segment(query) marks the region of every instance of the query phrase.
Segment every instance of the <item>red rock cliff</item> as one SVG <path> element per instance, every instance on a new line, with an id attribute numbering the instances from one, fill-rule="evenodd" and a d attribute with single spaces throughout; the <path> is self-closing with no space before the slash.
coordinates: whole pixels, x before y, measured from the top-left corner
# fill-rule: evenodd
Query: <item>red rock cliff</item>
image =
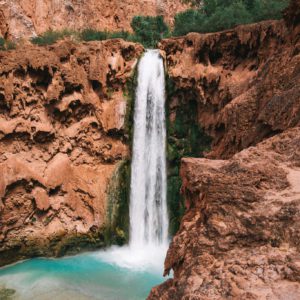
<path id="1" fill-rule="evenodd" d="M 286 21 L 271 21 L 239 27 L 235 29 L 215 34 L 190 34 L 185 37 L 162 41 L 161 48 L 165 50 L 170 75 L 175 82 L 177 92 L 171 101 L 171 107 L 182 105 L 182 101 L 196 100 L 198 105 L 198 121 L 213 138 L 212 150 L 206 156 L 216 160 L 204 158 L 183 158 L 181 166 L 182 192 L 185 199 L 186 211 L 179 230 L 171 243 L 165 263 L 165 274 L 174 271 L 174 278 L 153 289 L 148 299 L 283 299 L 299 299 L 300 291 L 299 221 L 300 210 L 300 51 L 299 1 L 293 1 L 286 13 Z"/>
<path id="2" fill-rule="evenodd" d="M 47 48 L 30 46 L 21 50 L 0 52 L 0 243 L 0 266 L 25 257 L 39 255 L 60 255 L 68 251 L 85 247 L 103 245 L 103 229 L 106 219 L 108 183 L 119 164 L 128 154 L 127 137 L 124 128 L 127 100 L 123 92 L 127 78 L 131 77 L 138 58 L 143 50 L 141 46 L 119 40 L 78 44 L 63 42 Z"/>
<path id="3" fill-rule="evenodd" d="M 300 121 L 299 82 L 300 75 L 299 68 L 299 27 L 287 27 L 283 21 L 267 21 L 255 24 L 238 27 L 234 29 L 218 33 L 206 34 L 191 33 L 184 37 L 163 40 L 160 47 L 165 51 L 169 75 L 174 82 L 177 90 L 170 106 L 175 110 L 177 106 L 196 99 L 198 108 L 198 121 L 213 138 L 213 145 L 208 157 L 217 158 L 228 158 L 237 152 L 261 141 L 265 138 L 281 132 L 290 127 L 298 125 Z"/>
<path id="4" fill-rule="evenodd" d="M 169 0 L 121 0 L 106 1 L 104 0 L 85 0 L 83 1 L 73 0 L 15 0 L 5 0 L 0 2 L 0 33 L 4 36 L 10 38 L 18 38 L 31 37 L 49 30 L 59 30 L 67 28 L 79 30 L 86 28 L 90 28 L 113 31 L 122 30 L 130 30 L 130 24 L 133 17 L 137 15 L 147 15 L 152 16 L 159 15 L 163 15 L 166 21 L 171 25 L 175 14 L 187 8 L 180 0 L 173 1 Z"/>

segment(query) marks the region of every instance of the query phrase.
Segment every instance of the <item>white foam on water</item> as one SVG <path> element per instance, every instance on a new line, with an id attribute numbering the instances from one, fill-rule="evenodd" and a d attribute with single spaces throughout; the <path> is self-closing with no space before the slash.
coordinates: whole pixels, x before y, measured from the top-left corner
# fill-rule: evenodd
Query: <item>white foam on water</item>
<path id="1" fill-rule="evenodd" d="M 112 247 L 106 251 L 98 252 L 95 256 L 104 262 L 118 266 L 118 267 L 130 269 L 130 271 L 137 272 L 147 272 L 162 275 L 164 268 L 164 261 L 168 248 L 168 244 L 167 244 L 157 246 L 149 245 L 146 247 L 141 246 L 140 248 L 131 245 L 122 247 Z"/>

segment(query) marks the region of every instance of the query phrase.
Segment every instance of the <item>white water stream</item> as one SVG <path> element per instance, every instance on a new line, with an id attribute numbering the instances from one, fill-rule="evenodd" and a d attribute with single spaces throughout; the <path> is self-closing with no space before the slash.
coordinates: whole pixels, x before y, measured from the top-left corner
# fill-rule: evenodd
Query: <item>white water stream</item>
<path id="1" fill-rule="evenodd" d="M 136 91 L 134 120 L 133 153 L 131 171 L 130 216 L 130 239 L 129 246 L 123 247 L 113 247 L 108 251 L 100 253 L 101 258 L 109 262 L 124 267 L 132 269 L 151 270 L 162 274 L 163 270 L 165 256 L 168 246 L 168 218 L 166 198 L 166 139 L 165 104 L 165 89 L 164 68 L 163 61 L 158 50 L 148 50 L 141 59 L 138 68 L 138 85 Z"/>
<path id="2" fill-rule="evenodd" d="M 133 151 L 131 184 L 130 207 L 130 246 L 137 247 L 158 246 L 167 243 L 168 235 L 168 220 L 166 200 L 166 137 L 165 114 L 165 86 L 163 61 L 158 50 L 148 50 L 140 61 L 138 69 L 138 85 L 136 93 L 134 123 Z"/>

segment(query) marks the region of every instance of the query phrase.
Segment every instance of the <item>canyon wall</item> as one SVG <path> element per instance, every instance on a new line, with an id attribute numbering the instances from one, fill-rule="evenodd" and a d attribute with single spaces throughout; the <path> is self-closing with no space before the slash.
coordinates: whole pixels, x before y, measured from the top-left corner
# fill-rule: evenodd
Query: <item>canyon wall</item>
<path id="1" fill-rule="evenodd" d="M 237 152 L 261 141 L 265 138 L 281 132 L 290 127 L 296 126 L 300 122 L 299 83 L 298 49 L 299 45 L 297 27 L 292 34 L 283 21 L 265 21 L 260 23 L 240 26 L 235 29 L 218 33 L 206 34 L 191 33 L 184 37 L 163 40 L 160 46 L 166 53 L 166 57 L 169 75 L 174 84 L 173 97 L 170 101 L 172 120 L 176 120 L 176 110 L 178 106 L 183 106 L 193 102 L 197 105 L 196 109 L 198 122 L 213 139 L 212 148 L 208 156 L 212 158 L 228 158 Z"/>
<path id="2" fill-rule="evenodd" d="M 300 5 L 298 0 L 294 0 L 286 12 L 285 21 L 266 21 L 212 34 L 191 33 L 184 37 L 162 40 L 159 46 L 165 55 L 168 72 L 167 86 L 169 185 L 168 195 L 172 230 L 176 231 L 181 215 L 177 214 L 182 199 L 186 208 L 179 230 L 173 239 L 165 263 L 165 274 L 174 270 L 174 278 L 153 289 L 148 299 L 297 299 L 300 292 L 299 222 L 300 208 L 300 130 Z M 142 46 L 119 40 L 110 40 L 101 42 L 79 43 L 63 41 L 49 47 L 21 46 L 16 50 L 0 52 L 0 265 L 33 256 L 57 256 L 106 245 L 106 234 L 112 237 L 111 226 L 119 232 L 116 242 L 126 240 L 126 232 L 118 227 L 128 223 L 127 198 L 121 204 L 116 202 L 128 192 L 129 164 L 132 106 L 127 83 L 133 80 L 133 70 L 143 50 Z M 7 38 L 31 37 L 50 29 L 80 29 L 90 27 L 101 30 L 129 30 L 131 18 L 135 15 L 150 15 L 163 14 L 170 24 L 176 12 L 185 7 L 179 2 L 140 1 L 136 2 L 68 1 L 13 1 L 5 0 L 0 3 L 0 34 Z M 205 158 L 184 158 L 181 165 L 182 193 L 180 201 L 178 192 L 181 182 L 179 176 L 179 159 L 184 156 Z"/>
<path id="3" fill-rule="evenodd" d="M 105 244 L 105 232 L 107 225 L 107 212 L 110 205 L 108 193 L 111 189 L 111 178 L 117 176 L 118 170 L 129 156 L 129 116 L 131 108 L 126 85 L 132 78 L 136 63 L 143 50 L 142 46 L 120 40 L 75 44 L 69 41 L 62 42 L 50 47 L 27 46 L 22 49 L 0 52 L 0 225 L 0 266 L 26 257 L 39 256 L 57 256 L 84 248 L 99 247 Z"/>
<path id="4" fill-rule="evenodd" d="M 169 100 L 171 109 L 169 122 L 175 123 L 179 108 L 191 102 L 195 103 L 196 116 L 191 115 L 212 138 L 211 149 L 206 151 L 205 158 L 184 158 L 181 163 L 182 193 L 185 203 L 185 211 L 179 230 L 172 241 L 165 262 L 165 275 L 173 270 L 174 278 L 153 289 L 148 299 L 290 299 L 298 299 L 300 293 L 299 258 L 300 174 L 300 39 L 300 1 L 294 0 L 285 13 L 285 21 L 267 21 L 213 34 L 189 34 L 184 37 L 162 41 L 160 47 L 165 51 L 169 75 L 174 84 L 172 95 Z"/>
<path id="5" fill-rule="evenodd" d="M 139 0 L 135 1 L 127 0 L 115 0 L 111 1 L 97 0 L 4 0 L 0 2 L 0 32 L 3 37 L 16 39 L 33 37 L 48 30 L 56 30 L 69 29 L 80 30 L 86 28 L 91 28 L 99 30 L 117 31 L 124 30 L 131 30 L 130 24 L 133 17 L 139 15 L 146 15 L 150 16 L 163 15 L 167 23 L 171 25 L 175 14 L 189 7 L 178 0 L 174 1 L 168 0 Z"/>

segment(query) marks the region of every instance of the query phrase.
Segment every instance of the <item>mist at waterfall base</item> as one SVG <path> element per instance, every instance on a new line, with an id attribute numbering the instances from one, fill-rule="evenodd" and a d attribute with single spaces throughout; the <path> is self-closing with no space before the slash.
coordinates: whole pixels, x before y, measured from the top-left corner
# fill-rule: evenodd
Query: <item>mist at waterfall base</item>
<path id="1" fill-rule="evenodd" d="M 28 260 L 5 268 L 0 269 L 0 285 L 17 290 L 16 299 L 37 299 L 41 300 L 52 299 L 87 299 L 124 300 L 145 299 L 153 286 L 158 284 L 165 280 L 162 276 L 165 256 L 168 246 L 168 220 L 166 198 L 166 156 L 165 97 L 165 89 L 163 60 L 157 50 L 148 50 L 139 62 L 138 71 L 138 84 L 136 92 L 134 120 L 133 151 L 131 173 L 130 212 L 130 241 L 128 246 L 120 247 L 113 247 L 105 251 L 100 251 L 57 259 L 45 259 L 41 258 Z"/>

